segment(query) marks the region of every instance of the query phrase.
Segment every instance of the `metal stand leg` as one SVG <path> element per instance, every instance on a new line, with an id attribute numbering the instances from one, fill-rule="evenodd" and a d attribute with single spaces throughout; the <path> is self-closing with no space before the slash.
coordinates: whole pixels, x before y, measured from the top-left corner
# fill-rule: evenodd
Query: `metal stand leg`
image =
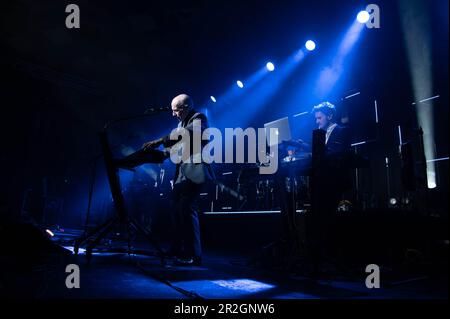
<path id="1" fill-rule="evenodd" d="M 111 218 L 106 221 L 102 224 L 98 226 L 93 230 L 77 239 L 74 244 L 74 253 L 77 255 L 79 251 L 79 247 L 86 241 L 104 229 L 109 227 L 109 225 L 115 222 L 117 218 Z"/>
<path id="2" fill-rule="evenodd" d="M 165 264 L 165 259 L 166 253 L 163 251 L 158 242 L 152 233 L 142 227 L 133 220 L 129 220 L 129 226 L 133 227 L 134 229 L 144 235 L 152 244 L 159 254 L 161 259 L 161 264 Z"/>

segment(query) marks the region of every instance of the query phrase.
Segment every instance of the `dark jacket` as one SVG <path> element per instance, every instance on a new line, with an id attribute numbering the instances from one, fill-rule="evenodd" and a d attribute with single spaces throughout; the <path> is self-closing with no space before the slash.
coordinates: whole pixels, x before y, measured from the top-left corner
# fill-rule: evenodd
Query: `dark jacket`
<path id="1" fill-rule="evenodd" d="M 190 133 L 190 155 L 189 160 L 185 159 L 176 165 L 176 170 L 174 179 L 174 183 L 178 184 L 183 182 L 189 180 L 196 184 L 202 184 L 215 179 L 213 170 L 209 164 L 205 163 L 201 157 L 201 153 L 204 146 L 209 142 L 202 140 L 200 153 L 194 153 L 193 146 L 193 138 L 194 120 L 201 120 L 201 132 L 200 137 L 204 130 L 208 127 L 207 118 L 203 113 L 196 112 L 195 110 L 191 110 L 186 119 L 178 124 L 178 128 L 183 128 Z M 164 147 L 174 147 L 181 146 L 181 137 L 177 140 L 170 140 L 170 134 L 162 138 Z M 200 163 L 193 160 L 195 159 L 200 159 Z"/>
<path id="2" fill-rule="evenodd" d="M 327 142 L 326 147 L 326 151 L 328 155 L 337 155 L 345 153 L 349 151 L 351 146 L 350 143 L 350 136 L 348 128 L 341 126 L 337 125 L 333 130 Z"/>
<path id="3" fill-rule="evenodd" d="M 332 189 L 336 188 L 341 191 L 349 189 L 351 186 L 351 170 L 350 172 L 351 165 L 350 160 L 352 156 L 350 138 L 350 133 L 348 128 L 339 125 L 335 127 L 330 135 L 326 144 L 326 165 L 327 175 L 330 183 L 329 187 Z"/>

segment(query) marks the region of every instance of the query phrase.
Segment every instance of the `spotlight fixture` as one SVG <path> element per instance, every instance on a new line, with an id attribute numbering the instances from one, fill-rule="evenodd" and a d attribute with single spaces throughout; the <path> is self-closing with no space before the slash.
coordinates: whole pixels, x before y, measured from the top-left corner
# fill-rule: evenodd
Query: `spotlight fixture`
<path id="1" fill-rule="evenodd" d="M 308 51 L 313 51 L 315 49 L 316 45 L 314 41 L 310 40 L 308 40 L 307 42 L 306 40 L 305 46 Z"/>
<path id="2" fill-rule="evenodd" d="M 367 11 L 363 10 L 358 13 L 357 18 L 358 22 L 362 23 L 363 24 L 369 21 L 370 17 L 369 13 Z"/>
<path id="3" fill-rule="evenodd" d="M 396 198 L 393 197 L 389 199 L 389 202 L 390 206 L 394 207 L 395 206 L 396 206 L 398 202 Z"/>

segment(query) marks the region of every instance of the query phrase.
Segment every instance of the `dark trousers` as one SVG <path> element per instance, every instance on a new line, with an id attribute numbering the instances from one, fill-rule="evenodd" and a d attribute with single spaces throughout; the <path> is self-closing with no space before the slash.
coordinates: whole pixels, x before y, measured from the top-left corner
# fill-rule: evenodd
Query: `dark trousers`
<path id="1" fill-rule="evenodd" d="M 171 252 L 175 255 L 181 257 L 200 257 L 202 253 L 201 244 L 199 219 L 196 204 L 202 185 L 196 184 L 188 180 L 174 185 L 173 196 L 174 209 L 172 211 L 173 235 L 172 234 Z"/>
<path id="2" fill-rule="evenodd" d="M 338 173 L 330 170 L 325 174 L 317 177 L 314 192 L 317 193 L 313 195 L 314 199 L 312 203 L 313 208 L 312 212 L 307 219 L 307 235 L 313 263 L 318 266 L 327 259 L 331 257 L 332 236 L 330 236 L 333 231 L 333 221 L 335 217 L 338 204 L 342 196 L 343 192 L 347 187 L 344 180 Z"/>

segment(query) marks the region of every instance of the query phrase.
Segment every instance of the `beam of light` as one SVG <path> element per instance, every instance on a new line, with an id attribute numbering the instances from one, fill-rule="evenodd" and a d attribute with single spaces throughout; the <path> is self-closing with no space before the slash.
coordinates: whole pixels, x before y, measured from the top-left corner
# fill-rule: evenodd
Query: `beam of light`
<path id="1" fill-rule="evenodd" d="M 249 279 L 233 279 L 231 280 L 216 280 L 212 282 L 218 286 L 232 290 L 239 291 L 247 293 L 252 293 L 259 292 L 274 288 L 276 286 L 265 283 Z"/>
<path id="2" fill-rule="evenodd" d="M 244 94 L 246 90 L 242 90 L 236 83 L 229 87 L 224 93 L 217 97 L 215 97 L 216 103 L 210 98 L 200 105 L 210 106 L 214 108 L 211 111 L 219 112 L 221 117 L 223 109 L 230 109 L 233 105 L 235 100 Z M 263 79 L 265 75 L 269 73 L 266 67 L 264 66 L 247 78 L 242 81 L 243 86 L 245 82 L 245 86 L 247 90 Z M 215 120 L 211 117 L 209 120 L 210 124 Z M 214 104 L 214 106 L 211 105 Z"/>
<path id="3" fill-rule="evenodd" d="M 433 91 L 432 78 L 431 42 L 430 37 L 429 12 L 426 4 L 418 1 L 413 2 L 405 0 L 401 0 L 400 4 L 402 24 L 407 51 L 408 60 L 415 100 L 420 102 L 414 104 L 416 111 L 418 122 L 423 131 L 423 141 L 426 160 L 435 158 L 434 141 L 434 137 L 433 98 L 426 98 L 432 96 Z M 426 170 L 427 184 L 428 188 L 436 188 L 436 170 L 435 163 L 427 161 Z"/>
<path id="4" fill-rule="evenodd" d="M 195 291 L 203 291 L 203 292 L 207 298 L 226 298 L 245 298 L 253 295 L 270 291 L 277 288 L 277 286 L 251 279 L 243 278 L 230 279 L 226 278 L 227 279 L 205 280 L 207 279 L 190 280 L 176 281 L 176 286 L 181 287 L 189 287 L 190 290 Z M 197 267 L 193 269 L 194 271 L 198 269 Z M 203 272 L 203 268 L 199 270 Z"/>
<path id="5" fill-rule="evenodd" d="M 134 174 L 139 170 L 141 170 L 155 181 L 157 181 L 158 177 L 158 173 L 150 166 L 152 165 L 142 165 L 140 166 L 135 168 L 135 172 L 133 172 L 126 170 L 119 170 L 119 177 L 121 181 L 121 184 L 122 188 L 126 188 L 131 181 L 133 177 L 133 173 Z M 126 146 L 122 145 L 121 150 L 122 155 L 127 156 L 137 151 L 134 147 Z"/>
<path id="6" fill-rule="evenodd" d="M 54 237 L 54 234 L 51 230 L 47 229 L 46 228 L 46 232 L 50 237 Z"/>
<path id="7" fill-rule="evenodd" d="M 232 113 L 233 119 L 232 121 L 235 125 L 244 127 L 248 125 L 250 120 L 254 117 L 255 113 L 260 112 L 264 106 L 269 105 L 271 100 L 285 82 L 298 66 L 305 58 L 309 53 L 302 49 L 301 50 L 297 50 L 293 53 L 281 63 L 279 65 L 271 77 L 259 82 L 238 99 L 235 100 Z M 224 116 L 223 118 L 224 124 L 226 121 L 230 122 L 229 116 Z M 236 110 L 239 110 L 239 117 L 236 117 Z"/>
<path id="8" fill-rule="evenodd" d="M 96 255 L 109 256 L 115 255 L 118 253 L 112 252 L 113 253 L 102 252 L 98 252 L 94 251 L 93 253 L 92 251 L 92 255 Z M 73 255 L 75 253 L 74 248 L 74 246 L 61 246 L 64 248 L 72 252 Z M 84 248 L 79 248 L 78 250 L 78 254 L 80 255 L 84 255 L 86 253 L 86 249 Z"/>
<path id="9" fill-rule="evenodd" d="M 357 16 L 357 19 L 359 23 L 364 24 L 369 21 L 370 17 L 370 15 L 367 11 L 363 10 L 364 11 L 360 11 Z"/>
<path id="10" fill-rule="evenodd" d="M 315 92 L 318 99 L 321 100 L 328 96 L 341 76 L 344 71 L 344 66 L 347 58 L 351 51 L 354 47 L 360 37 L 365 25 L 360 23 L 356 19 L 347 31 L 342 39 L 331 65 L 323 69 L 320 73 L 319 78 L 316 84 Z"/>
<path id="11" fill-rule="evenodd" d="M 218 102 L 217 101 L 215 97 L 214 96 L 210 96 L 211 101 L 214 103 Z"/>
<path id="12" fill-rule="evenodd" d="M 74 254 L 74 246 L 61 246 L 64 248 L 70 251 Z M 85 248 L 81 248 L 81 246 L 78 250 L 78 254 L 85 254 L 86 250 Z"/>
<path id="13" fill-rule="evenodd" d="M 430 179 L 428 177 L 428 169 L 427 172 L 427 184 L 428 188 L 432 189 L 437 187 L 437 186 L 436 182 L 430 181 Z M 428 161 L 427 163 L 427 168 L 428 166 Z M 436 177 L 434 176 L 433 176 L 434 178 Z M 433 161 L 432 163 L 434 163 Z"/>
<path id="14" fill-rule="evenodd" d="M 305 55 L 305 54 L 304 50 L 301 49 L 299 50 L 295 53 L 293 57 L 294 61 L 299 62 L 304 59 Z"/>
<path id="15" fill-rule="evenodd" d="M 281 63 L 277 64 L 277 71 L 272 73 L 270 77 L 266 78 L 267 73 L 271 73 L 268 69 L 266 65 L 258 70 L 244 81 L 246 90 L 243 90 L 234 85 L 223 94 L 217 98 L 217 103 L 213 106 L 209 100 L 211 115 L 208 119 L 210 125 L 220 129 L 228 126 L 232 122 L 235 127 L 239 126 L 243 127 L 248 124 L 248 120 L 265 105 L 269 104 L 272 98 L 282 85 L 289 77 L 300 63 L 311 53 L 305 49 L 301 48 L 296 50 L 286 60 Z"/>
<path id="16" fill-rule="evenodd" d="M 219 128 L 223 128 L 230 123 L 230 117 L 236 120 L 236 112 L 237 108 L 236 106 L 243 97 L 246 94 L 256 85 L 262 81 L 269 72 L 265 65 L 242 81 L 246 89 L 244 90 L 236 85 L 233 85 L 221 95 L 216 98 L 216 103 L 212 103 L 211 100 L 205 102 L 204 105 L 210 105 L 210 115 L 208 119 L 209 125 Z M 242 113 L 242 110 L 238 111 Z"/>
<path id="17" fill-rule="evenodd" d="M 141 166 L 141 169 L 155 181 L 159 180 L 158 179 L 158 175 L 157 171 L 152 168 L 149 166 Z"/>

